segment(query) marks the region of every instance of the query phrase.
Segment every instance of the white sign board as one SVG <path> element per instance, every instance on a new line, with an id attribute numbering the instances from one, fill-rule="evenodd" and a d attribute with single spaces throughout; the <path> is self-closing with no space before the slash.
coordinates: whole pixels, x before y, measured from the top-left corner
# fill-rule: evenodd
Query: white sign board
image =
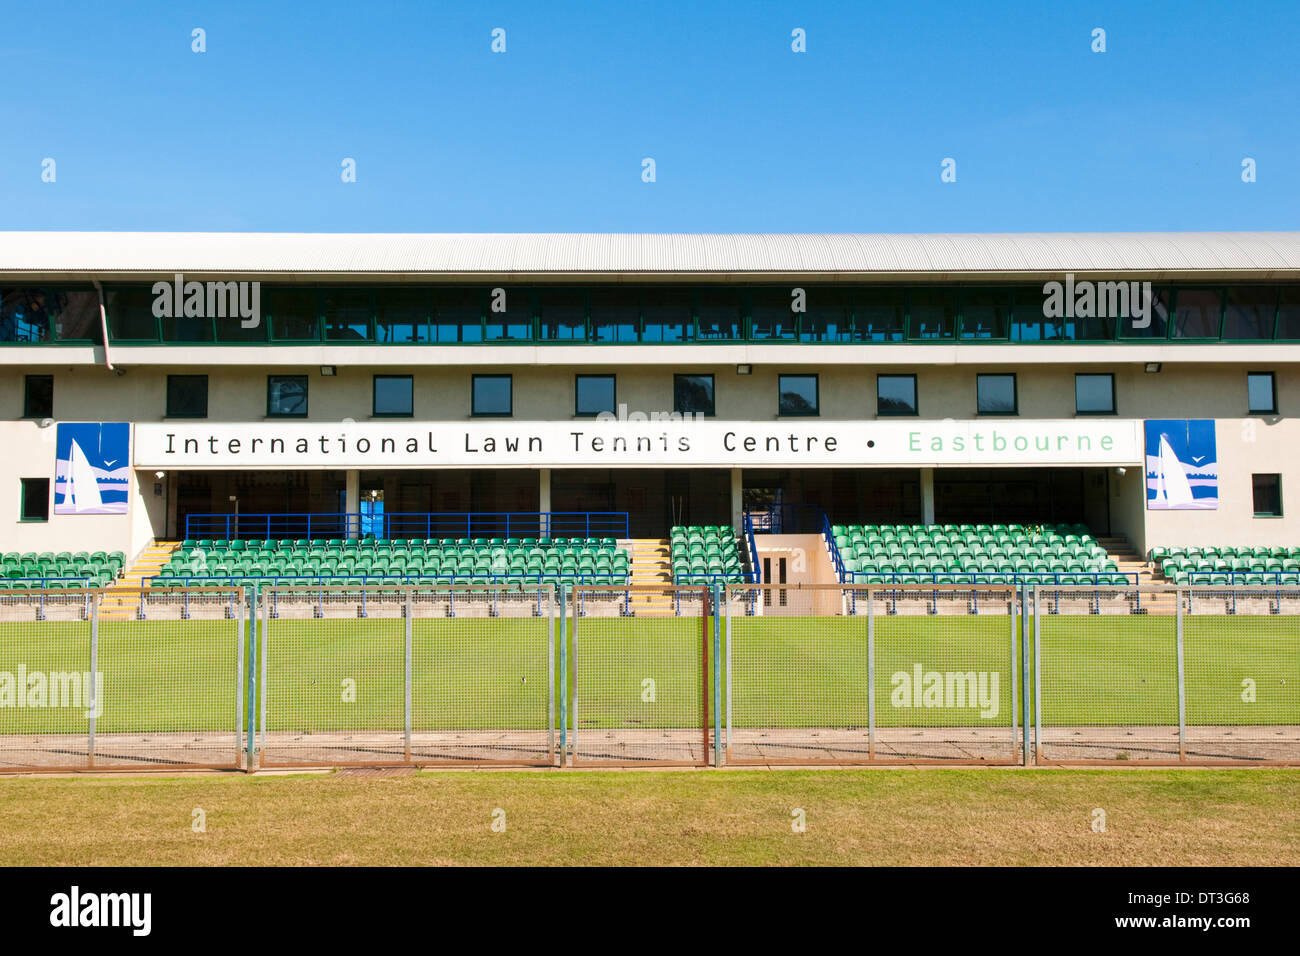
<path id="1" fill-rule="evenodd" d="M 135 466 L 152 469 L 408 468 L 675 467 L 880 467 L 949 465 L 1008 466 L 1095 466 L 1142 464 L 1141 421 L 1115 419 L 931 421 L 908 420 L 739 422 L 711 420 L 701 421 L 607 421 L 527 422 L 508 420 L 460 422 L 309 422 L 137 424 L 135 439 Z"/>

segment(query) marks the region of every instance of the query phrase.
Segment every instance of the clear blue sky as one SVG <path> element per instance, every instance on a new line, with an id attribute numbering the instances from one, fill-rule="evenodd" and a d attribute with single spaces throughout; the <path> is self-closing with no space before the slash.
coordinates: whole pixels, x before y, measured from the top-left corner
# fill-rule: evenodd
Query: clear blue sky
<path id="1" fill-rule="evenodd" d="M 332 231 L 931 231 L 1295 229 L 1300 219 L 1300 3 L 779 3 L 605 3 L 271 2 L 19 4 L 10 0 L 0 35 L 0 109 L 7 135 L 0 153 L 0 229 Z M 357 183 L 340 182 L 342 158 L 357 160 Z M 489 51 L 493 27 L 506 29 L 507 53 Z M 1107 30 L 1107 53 L 1090 51 L 1092 28 Z M 193 27 L 206 29 L 207 53 L 190 52 Z M 806 29 L 808 53 L 790 52 L 794 27 Z M 641 182 L 642 157 L 656 159 L 657 183 Z M 957 183 L 939 181 L 944 157 L 957 161 Z M 1258 182 L 1241 182 L 1242 158 L 1256 159 Z M 57 182 L 41 183 L 41 162 L 55 158 Z"/>

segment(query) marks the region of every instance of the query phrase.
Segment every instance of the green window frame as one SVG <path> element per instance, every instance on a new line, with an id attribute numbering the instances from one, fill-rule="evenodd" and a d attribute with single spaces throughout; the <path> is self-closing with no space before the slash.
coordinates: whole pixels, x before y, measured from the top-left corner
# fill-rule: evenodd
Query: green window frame
<path id="1" fill-rule="evenodd" d="M 879 373 L 877 377 L 877 402 L 876 413 L 877 417 L 919 417 L 919 393 L 917 375 L 913 373 L 902 374 L 896 373 Z M 893 396 L 886 396 L 882 394 L 882 387 L 887 383 L 891 384 L 910 382 L 910 407 L 892 407 L 884 403 L 899 401 Z"/>
<path id="2" fill-rule="evenodd" d="M 1278 408 L 1276 388 L 1276 377 L 1274 372 L 1254 371 L 1247 373 L 1247 402 L 1249 415 L 1273 415 L 1278 413 Z M 1256 400 L 1260 391 L 1264 386 L 1265 380 L 1267 383 L 1268 403 L 1258 405 Z M 1259 388 L 1255 387 L 1258 382 Z"/>
<path id="3" fill-rule="evenodd" d="M 1118 415 L 1117 395 L 1115 377 L 1113 373 L 1076 373 L 1075 377 L 1076 405 L 1076 416 L 1097 416 Z M 1080 380 L 1102 379 L 1103 378 L 1109 379 L 1109 387 L 1110 405 L 1109 409 L 1081 409 L 1080 404 L 1080 385 L 1084 383 Z"/>
<path id="4" fill-rule="evenodd" d="M 1013 417 L 1019 415 L 1018 398 L 1018 376 L 1014 373 L 976 373 L 976 384 L 977 415 L 984 417 Z M 986 384 L 990 386 L 1003 380 L 1009 380 L 1011 400 L 1009 408 L 984 407 L 986 397 L 983 393 L 983 388 Z"/>
<path id="5" fill-rule="evenodd" d="M 778 374 L 778 417 L 820 417 L 819 375 L 807 373 Z M 808 404 L 806 399 L 790 386 L 798 384 L 793 380 L 799 380 L 811 383 L 812 402 Z M 800 408 L 796 402 L 803 402 L 806 407 Z"/>
<path id="6" fill-rule="evenodd" d="M 1282 488 L 1282 475 L 1278 473 L 1252 473 L 1252 494 L 1253 516 L 1257 518 L 1279 518 L 1284 516 Z"/>
<path id="7" fill-rule="evenodd" d="M 267 418 L 304 418 L 308 417 L 309 387 L 308 375 L 267 375 Z M 301 411 L 280 411 L 280 404 L 286 397 L 281 391 L 287 386 L 301 386 Z"/>
<path id="8" fill-rule="evenodd" d="M 53 418 L 54 400 L 54 379 L 52 374 L 24 375 L 24 404 L 23 417 L 33 419 Z"/>
<path id="9" fill-rule="evenodd" d="M 166 405 L 165 414 L 167 418 L 207 419 L 208 413 L 209 384 L 207 374 L 180 374 L 167 376 L 166 385 Z M 201 398 L 187 397 L 182 394 L 186 387 L 201 388 Z"/>
<path id="10" fill-rule="evenodd" d="M 616 374 L 575 374 L 575 417 L 595 417 L 606 412 L 613 414 L 617 411 L 617 389 Z M 601 386 L 608 382 L 609 396 L 608 406 L 598 398 L 588 395 L 589 406 L 584 407 L 584 387 L 593 388 Z"/>
<path id="11" fill-rule="evenodd" d="M 410 418 L 414 416 L 414 399 L 413 376 L 408 374 L 374 374 L 372 378 L 372 417 L 379 418 Z M 405 383 L 405 410 L 381 410 L 381 384 L 387 392 L 390 385 L 396 385 L 400 383 Z M 390 396 L 385 396 L 384 401 L 387 402 Z"/>
<path id="12" fill-rule="evenodd" d="M 487 418 L 485 417 L 506 418 L 513 416 L 513 376 L 509 374 L 473 374 L 471 382 L 471 417 Z M 492 383 L 502 381 L 506 382 L 507 392 L 507 404 L 504 410 L 493 408 L 480 409 L 480 382 L 486 386 Z M 482 396 L 485 401 L 488 395 L 485 391 Z"/>
<path id="13" fill-rule="evenodd" d="M 20 500 L 19 521 L 25 523 L 39 523 L 48 522 L 50 513 L 50 478 L 20 478 Z"/>

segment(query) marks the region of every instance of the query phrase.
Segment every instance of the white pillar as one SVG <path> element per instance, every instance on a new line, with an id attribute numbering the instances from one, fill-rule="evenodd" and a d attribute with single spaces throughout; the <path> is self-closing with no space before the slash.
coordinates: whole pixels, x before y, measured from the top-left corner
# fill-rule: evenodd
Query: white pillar
<path id="1" fill-rule="evenodd" d="M 551 469 L 542 467 L 539 471 L 539 512 L 546 514 L 551 511 Z"/>
<path id="2" fill-rule="evenodd" d="M 743 468 L 732 468 L 730 473 L 731 483 L 730 495 L 731 499 L 731 522 L 734 529 L 740 532 L 743 522 Z"/>
<path id="3" fill-rule="evenodd" d="M 345 479 L 345 511 L 349 514 L 357 514 L 360 510 L 360 493 L 359 470 L 346 470 Z M 352 538 L 359 537 L 360 528 L 359 524 L 354 530 L 350 527 L 347 536 Z"/>
<path id="4" fill-rule="evenodd" d="M 920 474 L 920 487 L 922 511 L 922 522 L 927 525 L 935 524 L 934 468 L 922 468 Z"/>

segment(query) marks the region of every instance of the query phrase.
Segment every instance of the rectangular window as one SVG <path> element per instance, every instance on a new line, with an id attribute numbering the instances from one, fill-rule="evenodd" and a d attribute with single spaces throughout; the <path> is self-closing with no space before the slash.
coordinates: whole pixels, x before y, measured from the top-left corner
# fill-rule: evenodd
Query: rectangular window
<path id="1" fill-rule="evenodd" d="M 489 293 L 489 306 L 486 312 L 486 341 L 531 340 L 533 336 L 533 322 L 535 313 L 533 294 L 527 289 L 502 289 L 502 296 L 495 293 Z M 493 311 L 493 304 L 502 307 L 504 311 Z"/>
<path id="2" fill-rule="evenodd" d="M 819 378 L 815 373 L 801 375 L 780 375 L 778 379 L 779 385 L 778 389 L 779 393 L 778 414 L 782 416 L 810 417 L 819 415 Z"/>
<path id="3" fill-rule="evenodd" d="M 586 328 L 586 306 L 584 294 L 580 291 L 558 290 L 546 290 L 540 294 L 539 325 L 541 339 L 549 341 L 585 341 L 587 337 Z"/>
<path id="4" fill-rule="evenodd" d="M 43 522 L 48 521 L 49 515 L 49 478 L 20 478 L 20 521 Z"/>
<path id="5" fill-rule="evenodd" d="M 283 288 L 274 290 L 269 296 L 263 288 L 263 301 L 269 300 L 270 321 L 273 340 L 318 340 L 320 324 L 316 291 L 312 289 Z"/>
<path id="6" fill-rule="evenodd" d="M 902 292 L 882 288 L 881 290 L 859 290 L 853 294 L 853 323 L 854 339 L 864 341 L 901 341 L 904 337 L 904 305 Z"/>
<path id="7" fill-rule="evenodd" d="M 961 338 L 966 339 L 1003 339 L 1007 337 L 1012 311 L 1012 295 L 1009 291 L 968 289 L 963 292 L 961 298 Z"/>
<path id="8" fill-rule="evenodd" d="M 1277 414 L 1277 409 L 1274 372 L 1251 372 L 1247 376 L 1249 414 Z"/>
<path id="9" fill-rule="evenodd" d="M 267 417 L 306 417 L 308 413 L 308 376 L 270 375 L 268 379 Z"/>
<path id="10" fill-rule="evenodd" d="M 1278 290 L 1273 287 L 1235 287 L 1228 290 L 1225 307 L 1223 338 L 1229 340 L 1272 340 L 1274 332 L 1274 323 L 1278 301 Z"/>
<path id="11" fill-rule="evenodd" d="M 1103 415 L 1116 413 L 1116 403 L 1114 377 L 1111 373 L 1076 373 L 1076 415 Z"/>
<path id="12" fill-rule="evenodd" d="M 1153 287 L 1151 300 L 1148 304 L 1140 300 L 1145 298 L 1142 292 L 1143 284 L 1139 283 L 1139 301 L 1134 301 L 1130 291 L 1129 316 L 1117 319 L 1119 327 L 1119 339 L 1164 339 L 1168 338 L 1174 293 L 1172 289 Z M 1138 314 L 1144 307 L 1148 308 L 1150 313 L 1140 318 Z M 1137 322 L 1143 323 L 1140 327 Z"/>
<path id="13" fill-rule="evenodd" d="M 850 341 L 854 339 L 852 318 L 845 295 L 837 289 L 822 290 L 807 290 L 806 311 L 797 317 L 799 325 L 799 340 L 806 342 L 835 342 Z"/>
<path id="14" fill-rule="evenodd" d="M 1173 338 L 1208 338 L 1217 339 L 1220 335 L 1223 305 L 1223 297 L 1220 290 L 1188 289 L 1178 289 L 1175 301 Z"/>
<path id="15" fill-rule="evenodd" d="M 1278 303 L 1276 329 L 1276 339 L 1281 340 L 1300 340 L 1300 287 L 1291 286 L 1282 288 Z"/>
<path id="16" fill-rule="evenodd" d="M 591 417 L 607 412 L 612 413 L 616 412 L 616 396 L 615 392 L 616 382 L 614 375 L 587 375 L 581 374 L 576 376 L 575 389 L 575 415 L 583 417 Z"/>
<path id="17" fill-rule="evenodd" d="M 983 415 L 994 415 L 1009 416 L 1018 414 L 1018 403 L 1016 374 L 977 374 L 977 413 Z"/>
<path id="18" fill-rule="evenodd" d="M 53 375 L 26 375 L 24 379 L 24 418 L 53 418 Z"/>
<path id="19" fill-rule="evenodd" d="M 48 342 L 51 338 L 51 318 L 47 304 L 48 297 L 44 290 L 8 288 L 0 291 L 0 341 L 12 343 L 31 343 Z"/>
<path id="20" fill-rule="evenodd" d="M 377 417 L 411 417 L 413 413 L 413 377 L 409 375 L 374 375 L 373 380 L 373 405 L 372 416 Z"/>
<path id="21" fill-rule="evenodd" d="M 431 340 L 429 322 L 432 309 L 432 295 L 428 290 L 416 289 L 381 289 L 374 292 L 375 340 L 384 343 L 403 343 L 426 342 Z M 448 341 L 458 341 L 454 336 Z"/>
<path id="22" fill-rule="evenodd" d="M 484 292 L 472 289 L 438 290 L 435 297 L 434 339 L 439 342 L 480 342 L 484 341 L 483 318 Z"/>
<path id="23" fill-rule="evenodd" d="M 1281 491 L 1281 474 L 1254 474 L 1252 478 L 1254 515 L 1258 517 L 1281 517 L 1283 513 Z"/>
<path id="24" fill-rule="evenodd" d="M 731 290 L 701 290 L 698 295 L 696 308 L 698 327 L 697 338 L 702 341 L 723 340 L 735 340 L 741 337 L 741 306 L 739 293 Z"/>
<path id="25" fill-rule="evenodd" d="M 589 294 L 590 321 L 593 342 L 636 342 L 638 337 L 639 302 L 635 290 L 615 289 L 592 289 Z"/>
<path id="26" fill-rule="evenodd" d="M 512 375 L 473 375 L 472 380 L 472 412 L 473 416 L 494 417 L 508 417 L 512 415 Z"/>
<path id="27" fill-rule="evenodd" d="M 955 294 L 950 291 L 936 290 L 926 290 L 909 293 L 909 336 L 913 339 L 931 339 L 952 338 L 956 312 Z"/>
<path id="28" fill-rule="evenodd" d="M 715 416 L 715 403 L 714 376 L 710 374 L 674 374 L 674 411 L 683 414 L 699 413 L 708 416 Z"/>
<path id="29" fill-rule="evenodd" d="M 692 321 L 693 309 L 689 293 L 670 290 L 651 289 L 643 293 L 641 301 L 641 310 L 643 325 L 642 342 L 681 342 L 687 340 Z"/>
<path id="30" fill-rule="evenodd" d="M 372 311 L 370 293 L 364 290 L 342 290 L 326 289 L 322 295 L 322 310 L 324 319 L 326 339 L 332 341 L 358 342 L 371 340 L 371 317 Z"/>
<path id="31" fill-rule="evenodd" d="M 899 375 L 883 375 L 877 375 L 877 416 L 918 416 L 917 383 L 915 374 Z"/>
<path id="32" fill-rule="evenodd" d="M 792 310 L 793 299 L 790 288 L 758 289 L 753 292 L 750 306 L 751 338 L 758 340 L 791 340 L 795 339 L 797 320 L 802 316 Z M 806 308 L 809 290 L 805 290 L 804 304 Z M 821 290 L 813 290 L 815 297 Z"/>
<path id="33" fill-rule="evenodd" d="M 167 418 L 191 418 L 202 419 L 208 416 L 208 375 L 167 375 L 166 414 Z"/>
<path id="34" fill-rule="evenodd" d="M 154 296 L 150 288 L 107 290 L 105 303 L 110 339 L 115 340 L 132 340 L 155 341 L 159 338 L 159 320 L 153 314 Z M 183 311 L 183 302 L 178 306 L 173 302 L 173 314 Z"/>

